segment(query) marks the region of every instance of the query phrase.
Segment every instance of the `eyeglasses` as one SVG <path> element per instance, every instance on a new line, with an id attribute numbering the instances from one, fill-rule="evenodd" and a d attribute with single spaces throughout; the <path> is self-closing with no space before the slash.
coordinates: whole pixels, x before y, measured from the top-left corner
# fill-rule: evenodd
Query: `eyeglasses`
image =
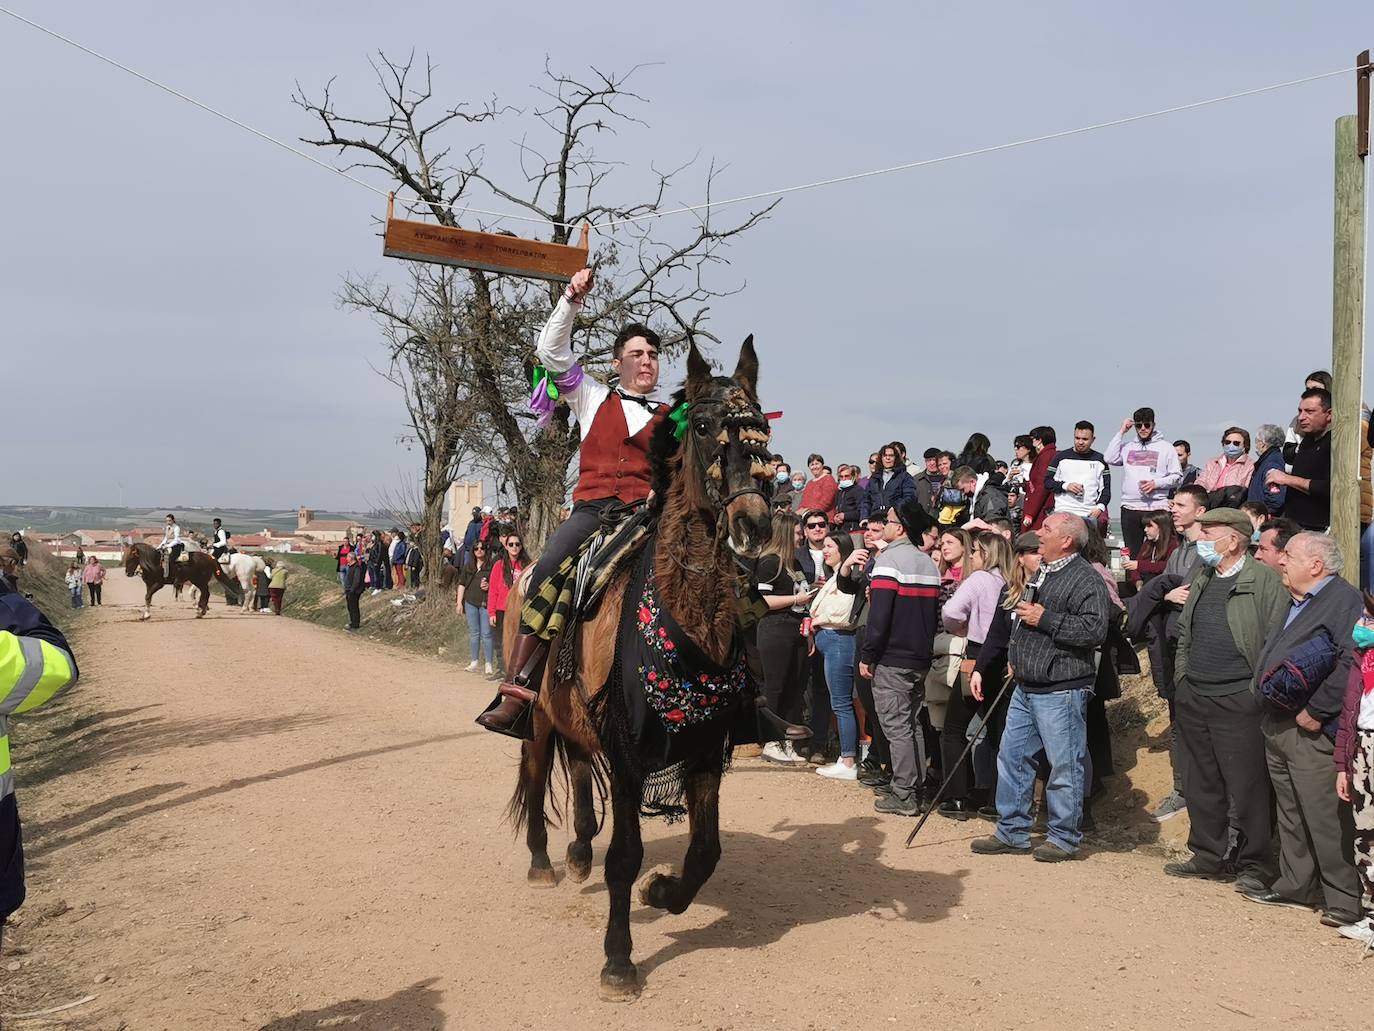
<path id="1" fill-rule="evenodd" d="M 889 515 L 884 521 L 885 523 L 895 525 L 900 525 L 901 523 L 900 519 L 897 517 Z"/>

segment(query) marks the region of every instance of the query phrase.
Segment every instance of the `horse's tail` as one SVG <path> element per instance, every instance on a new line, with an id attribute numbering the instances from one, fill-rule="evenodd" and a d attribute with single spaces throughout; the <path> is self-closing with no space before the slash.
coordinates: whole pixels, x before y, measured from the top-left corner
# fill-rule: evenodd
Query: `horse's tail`
<path id="1" fill-rule="evenodd" d="M 560 773 L 565 786 L 569 781 L 566 744 L 551 724 L 544 724 L 536 733 L 534 738 L 523 742 L 516 786 L 507 809 L 507 817 L 516 833 L 523 829 L 530 819 L 530 791 L 532 778 L 542 776 L 544 780 L 543 790 L 546 812 L 537 815 L 547 823 L 555 826 L 562 821 L 562 813 L 556 794 L 551 791 L 556 771 Z M 552 809 L 553 819 L 549 819 L 547 809 Z"/>

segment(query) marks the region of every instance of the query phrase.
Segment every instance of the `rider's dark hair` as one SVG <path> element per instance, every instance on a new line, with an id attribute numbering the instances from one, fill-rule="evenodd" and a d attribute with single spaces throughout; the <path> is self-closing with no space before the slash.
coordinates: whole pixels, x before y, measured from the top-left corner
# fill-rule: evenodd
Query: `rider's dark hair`
<path id="1" fill-rule="evenodd" d="M 613 358 L 618 360 L 629 341 L 637 337 L 643 337 L 649 345 L 657 351 L 661 349 L 661 341 L 659 335 L 647 326 L 639 323 L 631 323 L 623 328 L 617 335 L 613 344 Z"/>

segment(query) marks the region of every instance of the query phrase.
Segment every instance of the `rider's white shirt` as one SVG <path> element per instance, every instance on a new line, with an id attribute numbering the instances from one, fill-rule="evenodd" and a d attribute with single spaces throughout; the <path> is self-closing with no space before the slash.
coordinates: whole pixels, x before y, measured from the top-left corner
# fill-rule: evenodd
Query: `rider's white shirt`
<path id="1" fill-rule="evenodd" d="M 568 370 L 575 362 L 571 345 L 571 337 L 577 307 L 562 296 L 541 333 L 536 346 L 536 355 L 539 362 L 555 376 Z M 610 387 L 588 375 L 574 391 L 560 391 L 560 397 L 565 400 L 577 421 L 583 428 L 584 436 L 600 406 L 611 392 Z M 621 403 L 630 437 L 634 436 L 648 424 L 654 413 L 644 405 L 622 397 Z"/>
<path id="2" fill-rule="evenodd" d="M 181 543 L 180 526 L 174 523 L 165 528 L 164 533 L 164 537 L 159 546 L 159 550 L 166 550 L 175 545 Z"/>

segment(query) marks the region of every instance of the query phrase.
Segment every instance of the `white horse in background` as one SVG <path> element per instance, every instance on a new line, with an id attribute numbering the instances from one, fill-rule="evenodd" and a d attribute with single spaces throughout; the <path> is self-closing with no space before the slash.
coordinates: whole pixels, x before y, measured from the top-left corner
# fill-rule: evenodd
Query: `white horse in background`
<path id="1" fill-rule="evenodd" d="M 241 552 L 235 552 L 224 557 L 220 563 L 227 575 L 238 583 L 242 593 L 241 611 L 251 613 L 254 609 L 256 592 L 253 585 L 253 578 L 264 574 L 269 567 L 262 557 Z"/>

